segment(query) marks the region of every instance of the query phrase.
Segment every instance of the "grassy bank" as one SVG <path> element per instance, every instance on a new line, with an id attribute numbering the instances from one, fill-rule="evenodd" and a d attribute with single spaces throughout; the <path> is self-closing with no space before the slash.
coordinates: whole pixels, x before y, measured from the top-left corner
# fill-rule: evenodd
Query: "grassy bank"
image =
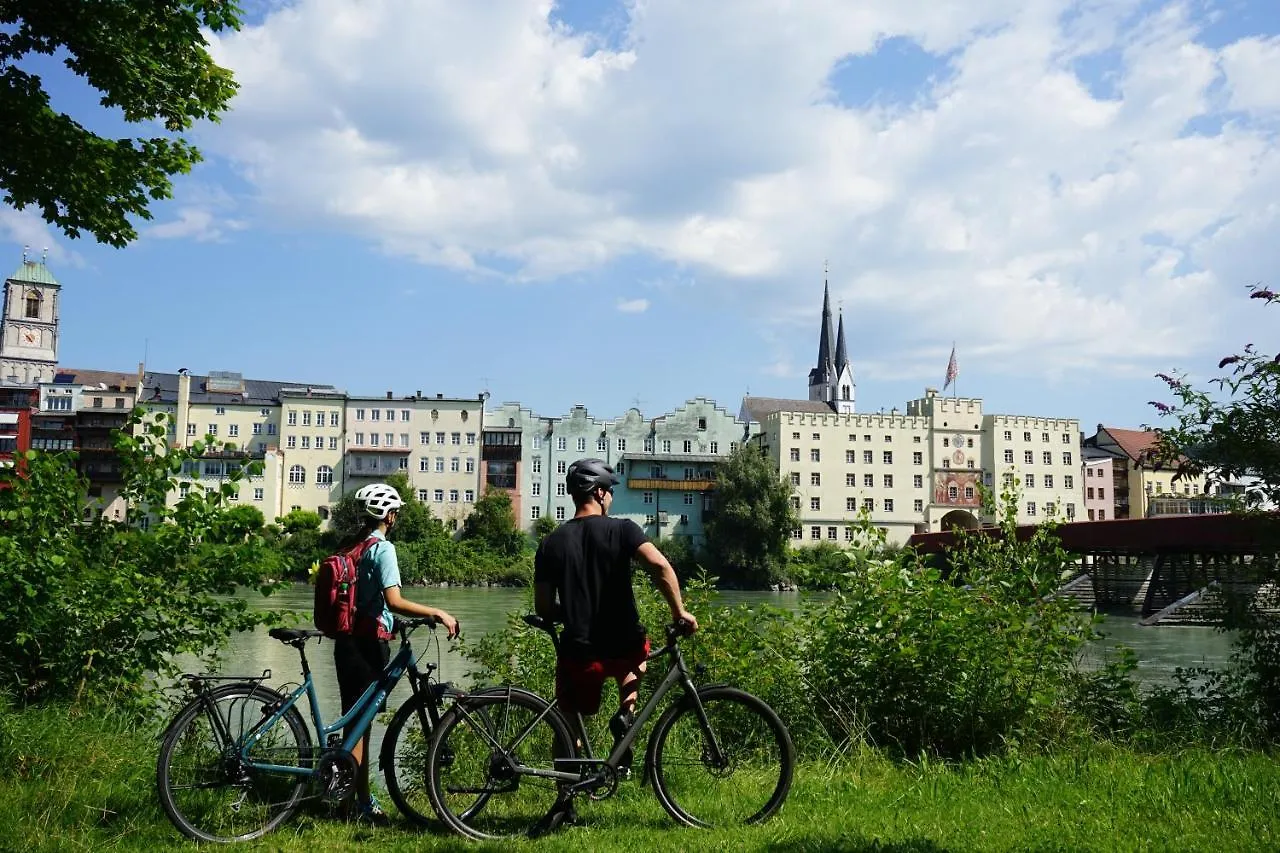
<path id="1" fill-rule="evenodd" d="M 778 818 L 761 827 L 709 833 L 675 828 L 647 789 L 631 782 L 614 800 L 583 806 L 586 825 L 522 847 L 550 850 L 696 849 L 941 851 L 948 850 L 1264 850 L 1280 848 L 1280 765 L 1264 754 L 1195 752 L 1149 755 L 1104 746 L 1085 746 L 1050 756 L 1008 757 L 948 765 L 901 765 L 868 751 L 833 766 L 810 762 L 801 766 L 791 798 Z M 103 716 L 39 710 L 0 717 L 0 824 L 9 830 L 0 838 L 0 849 L 44 851 L 194 849 L 168 823 L 155 801 L 153 777 L 156 737 Z M 384 851 L 457 850 L 462 842 L 438 828 L 419 834 L 400 822 L 376 830 L 353 826 L 306 813 L 251 848 L 313 853 L 373 842 Z"/>

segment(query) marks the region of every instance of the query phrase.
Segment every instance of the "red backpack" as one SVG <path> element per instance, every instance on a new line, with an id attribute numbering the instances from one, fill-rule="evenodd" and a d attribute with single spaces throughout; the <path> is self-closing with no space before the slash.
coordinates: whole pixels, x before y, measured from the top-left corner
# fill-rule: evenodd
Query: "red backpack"
<path id="1" fill-rule="evenodd" d="M 316 578 L 314 597 L 313 617 L 316 628 L 332 639 L 343 635 L 375 636 L 381 639 L 388 639 L 393 635 L 383 630 L 378 618 L 364 615 L 357 618 L 357 595 L 358 567 L 365 553 L 380 538 L 371 536 L 352 548 L 327 557 L 320 564 Z"/>

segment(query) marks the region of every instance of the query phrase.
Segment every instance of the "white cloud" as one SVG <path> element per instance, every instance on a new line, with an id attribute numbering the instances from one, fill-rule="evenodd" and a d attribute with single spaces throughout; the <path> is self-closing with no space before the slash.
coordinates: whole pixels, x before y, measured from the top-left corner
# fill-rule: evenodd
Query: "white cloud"
<path id="1" fill-rule="evenodd" d="M 245 31 L 215 40 L 215 52 L 243 84 L 233 112 L 204 145 L 232 160 L 274 214 L 299 223 L 341 228 L 427 263 L 474 270 L 494 256 L 518 267 L 517 278 L 550 278 L 638 253 L 691 270 L 702 285 L 748 290 L 758 325 L 812 321 L 816 264 L 831 258 L 833 295 L 904 349 L 963 336 L 983 344 L 968 350 L 999 372 L 1124 369 L 1207 345 L 1224 292 L 1235 293 L 1245 261 L 1271 258 L 1280 175 L 1275 122 L 1277 40 L 1245 39 L 1218 52 L 1200 43 L 1186 6 L 1174 1 L 1144 13 L 1138 0 L 870 0 L 856 5 L 826 0 L 797 5 L 773 0 L 651 0 L 629 4 L 629 24 L 614 48 L 553 23 L 546 0 L 497 0 L 484 4 L 390 0 L 298 0 Z M 909 38 L 950 64 L 901 104 L 843 107 L 829 75 L 847 56 L 868 54 L 891 35 Z M 1217 85 L 1248 119 L 1187 131 L 1220 107 Z M 1077 74 L 1077 62 L 1099 56 L 1111 62 L 1107 92 Z"/>
<path id="2" fill-rule="evenodd" d="M 1234 110 L 1280 112 L 1280 87 L 1276 81 L 1280 79 L 1280 36 L 1268 39 L 1253 37 L 1243 39 L 1225 48 L 1222 52 L 1222 65 L 1230 91 L 1230 105 Z"/>
<path id="3" fill-rule="evenodd" d="M 177 211 L 177 218 L 144 228 L 141 234 L 156 239 L 191 239 L 200 242 L 210 242 L 223 240 L 228 231 L 242 230 L 245 226 L 242 221 L 218 218 L 214 211 L 207 208 L 193 207 L 180 207 Z"/>
<path id="4" fill-rule="evenodd" d="M 82 257 L 77 253 L 64 247 L 59 239 L 55 237 L 49 225 L 43 221 L 34 208 L 29 207 L 20 211 L 0 202 L 0 240 L 29 247 L 31 257 L 38 258 L 47 248 L 49 259 L 57 263 L 80 267 L 85 265 Z M 0 264 L 0 275 L 7 275 L 13 270 L 5 269 Z M 18 262 L 14 260 L 11 265 L 16 268 Z"/>
<path id="5" fill-rule="evenodd" d="M 648 310 L 650 304 L 648 300 L 643 298 L 638 298 L 627 300 L 619 300 L 617 304 L 617 311 L 624 313 L 642 313 Z"/>

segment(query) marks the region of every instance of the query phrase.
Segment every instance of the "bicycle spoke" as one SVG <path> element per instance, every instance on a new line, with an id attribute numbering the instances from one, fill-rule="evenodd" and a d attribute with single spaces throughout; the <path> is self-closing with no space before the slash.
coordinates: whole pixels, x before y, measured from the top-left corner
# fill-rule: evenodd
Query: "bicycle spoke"
<path id="1" fill-rule="evenodd" d="M 522 834 L 544 816 L 558 796 L 558 785 L 554 779 L 525 775 L 523 769 L 553 770 L 556 758 L 572 756 L 567 726 L 546 701 L 518 690 L 510 694 L 496 692 L 489 696 L 476 696 L 454 708 L 442 723 L 438 741 L 433 746 L 432 777 L 432 799 L 442 817 L 456 830 L 474 838 L 502 838 Z M 447 749 L 447 761 L 439 760 Z"/>
<path id="2" fill-rule="evenodd" d="M 162 805 L 177 827 L 197 840 L 230 841 L 256 837 L 268 831 L 296 809 L 308 780 L 303 775 L 254 770 L 248 763 L 253 761 L 304 768 L 311 759 L 310 739 L 299 716 L 293 711 L 264 731 L 261 722 L 276 694 L 249 686 L 243 689 L 225 688 L 210 697 L 213 707 L 197 704 L 188 706 L 168 734 L 162 747 L 158 775 Z M 243 755 L 238 746 L 251 731 L 259 738 L 254 748 Z M 215 725 L 210 713 L 217 713 L 221 722 Z"/>
<path id="3" fill-rule="evenodd" d="M 721 826 L 755 822 L 769 817 L 781 804 L 789 788 L 794 756 L 788 734 L 772 710 L 754 697 L 731 688 L 712 688 L 700 694 L 706 715 L 705 727 L 692 704 L 663 719 L 656 732 L 655 788 L 664 807 L 680 822 L 695 826 Z"/>

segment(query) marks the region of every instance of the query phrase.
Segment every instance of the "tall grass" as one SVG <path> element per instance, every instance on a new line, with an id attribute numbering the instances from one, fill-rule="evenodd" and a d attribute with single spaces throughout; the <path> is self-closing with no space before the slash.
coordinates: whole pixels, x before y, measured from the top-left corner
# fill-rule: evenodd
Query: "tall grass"
<path id="1" fill-rule="evenodd" d="M 632 781 L 613 800 L 581 805 L 585 825 L 521 847 L 544 850 L 775 850 L 790 851 L 1097 850 L 1272 850 L 1280 848 L 1280 765 L 1261 753 L 1194 750 L 1152 756 L 1101 743 L 1081 743 L 1055 754 L 1027 756 L 1014 753 L 955 764 L 932 760 L 892 761 L 870 748 L 854 748 L 835 761 L 802 763 L 790 798 L 778 817 L 763 826 L 710 832 L 676 828 L 647 789 Z M 107 714 L 69 712 L 61 707 L 0 714 L 0 850 L 194 850 L 166 820 L 156 802 L 153 786 L 156 735 Z M 437 826 L 420 833 L 398 819 L 390 826 L 373 829 L 330 819 L 322 808 L 303 814 L 252 848 L 310 853 L 351 849 L 372 843 L 385 852 L 500 848 L 466 844 Z"/>

